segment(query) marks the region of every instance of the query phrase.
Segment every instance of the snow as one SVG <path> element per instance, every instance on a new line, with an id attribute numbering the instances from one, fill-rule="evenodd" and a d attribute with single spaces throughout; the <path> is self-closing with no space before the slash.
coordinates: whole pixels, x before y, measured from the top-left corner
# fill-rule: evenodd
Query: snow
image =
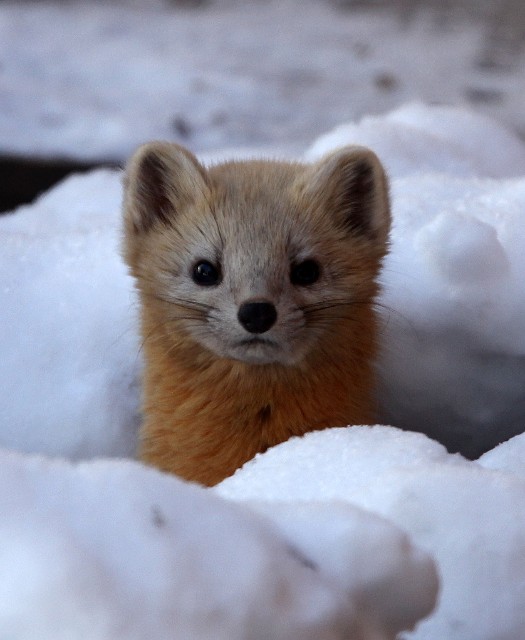
<path id="1" fill-rule="evenodd" d="M 478 463 L 487 468 L 496 470 L 507 471 L 525 479 L 525 434 L 520 434 L 489 451 L 483 455 L 478 459 Z"/>
<path id="2" fill-rule="evenodd" d="M 381 302 L 385 321 L 382 340 L 384 347 L 380 362 L 382 419 L 384 423 L 420 430 L 423 421 L 425 433 L 470 457 L 475 457 L 523 430 L 525 369 L 523 319 L 525 312 L 522 277 L 525 266 L 522 240 L 525 236 L 525 179 L 519 178 L 496 181 L 482 178 L 458 179 L 447 174 L 427 174 L 393 180 L 392 191 L 395 220 L 391 253 L 385 264 Z"/>
<path id="3" fill-rule="evenodd" d="M 515 639 L 521 637 L 525 626 L 525 535 L 525 479 L 514 474 L 494 471 L 445 452 L 441 446 L 420 434 L 411 434 L 388 427 L 376 426 L 332 429 L 308 434 L 303 439 L 295 438 L 258 456 L 218 486 L 217 492 L 227 498 L 246 501 L 263 500 L 268 503 L 314 501 L 346 501 L 383 516 L 405 530 L 421 548 L 431 551 L 438 564 L 442 587 L 437 611 L 406 637 L 426 639 Z M 507 456 L 516 445 L 512 441 L 508 443 Z"/>
<path id="4" fill-rule="evenodd" d="M 307 160 L 314 161 L 335 147 L 347 144 L 360 144 L 374 149 L 385 165 L 391 177 L 403 177 L 435 172 L 448 174 L 457 178 L 476 177 L 487 177 L 498 178 L 523 176 L 525 172 L 525 147 L 522 141 L 502 124 L 464 107 L 434 106 L 431 110 L 419 102 L 411 102 L 383 116 L 366 116 L 357 123 L 344 124 L 319 137 L 304 155 Z"/>
<path id="5" fill-rule="evenodd" d="M 81 159 L 124 159 L 139 143 L 156 138 L 182 141 L 198 151 L 235 147 L 278 147 L 279 152 L 300 151 L 312 138 L 340 123 L 383 113 L 416 98 L 429 103 L 472 105 L 524 132 L 523 97 L 525 90 L 525 59 L 522 51 L 495 42 L 496 54 L 491 53 L 489 28 L 479 19 L 483 12 L 476 6 L 475 19 L 445 26 L 430 14 L 336 9 L 335 5 L 365 4 L 306 0 L 266 0 L 262 2 L 214 1 L 198 9 L 182 8 L 175 2 L 119 2 L 1 2 L 0 7 L 0 147 L 4 153 L 75 157 Z M 500 18 L 497 29 L 513 28 L 521 17 L 507 24 Z M 510 68 L 501 69 L 501 57 L 510 59 Z M 498 74 L 486 65 L 487 59 L 500 67 Z M 393 6 L 415 4 L 402 0 Z"/>
<path id="6" fill-rule="evenodd" d="M 128 460 L 136 446 L 141 360 L 133 287 L 120 258 L 121 173 L 104 169 L 67 179 L 36 202 L 0 219 L 0 322 L 0 436 L 2 472 L 0 482 L 0 562 L 4 577 L 0 591 L 0 630 L 18 640 L 82 636 L 96 640 L 124 635 L 131 638 L 291 638 L 393 640 L 397 634 L 420 640 L 516 640 L 525 626 L 525 505 L 524 442 L 521 432 L 524 408 L 523 323 L 525 300 L 522 287 L 525 191 L 524 146 L 501 125 L 459 109 L 411 104 L 381 118 L 367 118 L 319 138 L 304 155 L 308 158 L 350 141 L 369 144 L 385 157 L 391 176 L 394 221 L 391 254 L 385 264 L 380 310 L 383 315 L 379 400 L 386 426 L 336 428 L 294 439 L 260 455 L 215 489 L 203 490 Z M 441 442 L 475 457 L 490 448 L 476 463 L 447 451 Z M 510 152 L 489 155 L 479 140 Z M 78 461 L 53 461 L 30 453 Z"/>
<path id="7" fill-rule="evenodd" d="M 0 456 L 2 471 L 0 553 L 2 580 L 0 587 L 0 626 L 2 637 L 17 639 L 145 639 L 193 639 L 226 640 L 245 639 L 333 640 L 352 637 L 358 640 L 394 639 L 393 633 L 376 626 L 380 620 L 368 619 L 368 612 L 356 607 L 363 577 L 351 575 L 351 563 L 337 569 L 347 580 L 336 583 L 322 565 L 315 567 L 265 520 L 200 488 L 132 462 L 97 462 L 79 465 L 5 453 Z M 429 560 L 414 554 L 406 536 L 376 516 L 348 511 L 336 513 L 334 529 L 353 528 L 365 551 L 371 550 L 378 541 L 387 543 L 385 570 L 379 565 L 374 577 L 381 588 L 383 576 L 392 579 L 388 562 L 391 555 L 396 570 L 417 578 Z M 414 621 L 431 606 L 434 595 L 431 591 L 422 605 L 407 609 L 404 620 Z M 356 543 L 343 539 L 337 541 L 341 556 Z M 369 543 L 363 539 L 369 528 L 378 535 Z M 324 528 L 327 532 L 332 528 L 326 521 Z"/>
<path id="8" fill-rule="evenodd" d="M 80 458 L 102 455 L 132 455 L 136 447 L 136 433 L 139 421 L 138 409 L 140 352 L 135 320 L 136 310 L 131 281 L 119 256 L 121 183 L 119 173 L 99 170 L 86 177 L 74 176 L 40 198 L 37 204 L 0 219 L 0 293 L 1 297 L 0 374 L 2 381 L 0 393 L 1 445 L 21 451 Z"/>
<path id="9" fill-rule="evenodd" d="M 394 221 L 391 237 L 391 251 L 382 274 L 383 290 L 380 302 L 384 323 L 382 340 L 383 352 L 379 363 L 381 422 L 427 433 L 452 449 L 473 458 L 522 431 L 525 406 L 524 322 L 525 304 L 522 281 L 525 259 L 522 240 L 525 236 L 525 145 L 506 128 L 466 109 L 409 104 L 383 117 L 366 117 L 362 121 L 341 126 L 317 139 L 305 155 L 311 161 L 338 146 L 351 143 L 371 146 L 384 161 L 390 174 Z"/>
<path id="10" fill-rule="evenodd" d="M 293 544 L 337 583 L 354 596 L 358 610 L 369 615 L 374 621 L 376 628 L 388 629 L 393 633 L 412 627 L 413 623 L 434 608 L 439 584 L 438 576 L 434 564 L 427 555 L 411 545 L 406 535 L 393 530 L 391 523 L 376 517 L 371 520 L 370 513 L 349 504 L 347 500 L 297 501 L 282 501 L 282 497 L 278 502 L 270 500 L 249 503 L 249 507 L 270 518 Z"/>

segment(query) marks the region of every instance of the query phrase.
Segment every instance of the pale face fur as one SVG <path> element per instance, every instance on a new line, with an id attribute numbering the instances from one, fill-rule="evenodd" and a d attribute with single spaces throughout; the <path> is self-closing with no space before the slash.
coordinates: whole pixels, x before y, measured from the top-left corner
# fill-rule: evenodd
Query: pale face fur
<path id="1" fill-rule="evenodd" d="M 193 341 L 215 356 L 257 365 L 298 365 L 311 353 L 330 340 L 331 329 L 343 318 L 350 323 L 354 306 L 369 303 L 377 293 L 376 276 L 386 248 L 389 220 L 386 184 L 381 165 L 370 151 L 359 148 L 342 149 L 314 166 L 269 162 L 226 163 L 205 171 L 189 153 L 174 145 L 153 143 L 141 148 L 128 168 L 126 196 L 126 258 L 137 280 L 143 305 L 155 304 L 159 330 L 176 345 L 182 340 Z M 272 304 L 277 314 L 274 324 L 262 332 L 249 332 L 237 318 L 241 304 L 253 302 Z M 193 276 L 195 265 L 203 261 L 211 264 L 221 276 L 217 282 L 209 286 L 196 283 Z M 318 268 L 318 278 L 306 284 L 293 282 L 292 270 L 306 261 L 314 261 Z"/>

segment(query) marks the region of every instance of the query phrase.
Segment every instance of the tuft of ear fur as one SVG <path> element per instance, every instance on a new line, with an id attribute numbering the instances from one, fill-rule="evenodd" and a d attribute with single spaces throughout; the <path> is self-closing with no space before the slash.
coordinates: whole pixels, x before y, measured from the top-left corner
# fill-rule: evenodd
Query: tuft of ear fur
<path id="1" fill-rule="evenodd" d="M 152 142 L 139 147 L 128 163 L 124 184 L 124 215 L 127 234 L 140 235 L 149 231 L 157 222 L 170 227 L 181 208 L 194 200 L 197 194 L 204 193 L 207 187 L 207 175 L 205 170 L 190 152 L 176 144 L 161 142 Z"/>
<path id="2" fill-rule="evenodd" d="M 350 233 L 378 242 L 386 242 L 390 226 L 390 207 L 387 178 L 380 160 L 370 149 L 358 146 L 347 146 L 330 153 L 312 167 L 311 184 L 316 200 L 323 202 L 325 207 L 334 217 L 337 224 Z"/>

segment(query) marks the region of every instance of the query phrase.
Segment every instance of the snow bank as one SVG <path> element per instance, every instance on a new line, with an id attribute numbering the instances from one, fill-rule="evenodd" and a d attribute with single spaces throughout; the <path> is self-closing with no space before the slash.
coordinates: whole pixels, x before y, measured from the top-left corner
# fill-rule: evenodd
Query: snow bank
<path id="1" fill-rule="evenodd" d="M 514 475 L 483 469 L 480 465 L 446 453 L 443 447 L 421 435 L 404 432 L 388 427 L 351 427 L 307 434 L 303 439 L 295 438 L 260 455 L 215 489 L 223 497 L 245 501 L 260 500 L 272 504 L 266 508 L 269 514 L 283 500 L 294 502 L 317 502 L 346 501 L 382 515 L 402 528 L 424 549 L 431 552 L 437 561 L 442 583 L 438 610 L 407 637 L 424 640 L 460 639 L 465 640 L 515 640 L 521 636 L 525 627 L 525 593 L 523 588 L 525 572 L 525 480 Z M 512 450 L 517 443 L 508 443 L 508 456 Z"/>
<path id="2" fill-rule="evenodd" d="M 372 513 L 357 508 L 347 500 L 295 501 L 293 497 L 290 502 L 260 501 L 244 503 L 250 508 L 268 517 L 289 540 L 326 575 L 353 597 L 359 611 L 373 621 L 371 627 L 377 632 L 395 635 L 402 630 L 412 628 L 416 621 L 430 613 L 435 606 L 439 585 L 439 579 L 434 563 L 427 554 L 412 545 L 407 535 L 393 528 L 391 523 L 383 519 L 370 517 Z M 231 498 L 243 501 L 241 494 Z"/>
<path id="3" fill-rule="evenodd" d="M 380 301 L 384 324 L 382 339 L 383 353 L 379 363 L 381 422 L 424 432 L 455 450 L 473 458 L 524 430 L 525 402 L 525 296 L 523 288 L 525 261 L 525 145 L 501 125 L 459 108 L 427 107 L 413 103 L 382 118 L 364 118 L 360 123 L 342 126 L 317 140 L 305 156 L 312 160 L 336 147 L 351 143 L 371 146 L 384 161 L 390 173 L 393 211 L 391 251 L 386 260 L 382 280 L 384 289 Z"/>
<path id="4" fill-rule="evenodd" d="M 35 205 L 19 209 L 16 214 L 0 217 L 0 322 L 2 329 L 0 333 L 0 445 L 22 451 L 81 458 L 103 455 L 133 455 L 138 424 L 138 374 L 140 362 L 132 283 L 119 256 L 121 186 L 119 173 L 98 170 L 85 177 L 73 176 L 40 198 Z"/>
<path id="5" fill-rule="evenodd" d="M 489 118 L 466 108 L 438 106 L 430 107 L 420 103 L 411 103 L 382 116 L 366 116 L 356 123 L 344 124 L 319 137 L 305 154 L 305 160 L 314 161 L 334 148 L 348 144 L 359 144 L 374 149 L 385 165 L 390 176 L 394 178 L 437 172 L 458 178 L 475 177 L 490 177 L 497 178 L 523 176 L 525 172 L 525 145 L 504 126 Z"/>
<path id="6" fill-rule="evenodd" d="M 384 291 L 381 300 L 385 325 L 383 331 L 383 354 L 380 362 L 382 423 L 420 430 L 446 444 L 451 449 L 474 457 L 524 430 L 525 402 L 525 296 L 523 286 L 525 263 L 525 178 L 508 180 L 457 179 L 452 176 L 435 174 L 394 180 L 392 188 L 395 218 L 392 234 L 392 253 L 386 260 L 383 276 Z"/>
<path id="7" fill-rule="evenodd" d="M 484 467 L 495 470 L 506 471 L 524 479 L 525 479 L 525 434 L 520 434 L 489 451 L 478 459 L 478 463 Z"/>
<path id="8" fill-rule="evenodd" d="M 293 546 L 294 535 L 282 536 L 265 520 L 202 489 L 131 462 L 103 461 L 76 466 L 4 453 L 0 455 L 2 478 L 0 497 L 0 564 L 3 573 L 0 588 L 0 633 L 14 640 L 126 639 L 235 640 L 253 639 L 312 640 L 393 640 L 395 632 L 431 609 L 435 595 L 435 578 L 429 558 L 413 551 L 406 537 L 377 516 L 323 505 L 316 516 L 324 541 L 336 542 L 331 552 L 338 561 L 333 568 L 339 579 L 331 579 L 331 570 L 325 570 L 322 554 L 310 558 Z M 356 548 L 370 556 L 380 544 L 381 560 L 354 572 L 352 559 Z M 415 606 L 408 601 L 412 594 L 388 585 L 397 575 L 420 587 Z M 309 524 L 309 532 L 301 531 L 299 536 L 315 549 L 319 546 L 312 516 L 302 512 L 302 524 Z M 390 598 L 384 605 L 379 599 L 382 588 Z"/>

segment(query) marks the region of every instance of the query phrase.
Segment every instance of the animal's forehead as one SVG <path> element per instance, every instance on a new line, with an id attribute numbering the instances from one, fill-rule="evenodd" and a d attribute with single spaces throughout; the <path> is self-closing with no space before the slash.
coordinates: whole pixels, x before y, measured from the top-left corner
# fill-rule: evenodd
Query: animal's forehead
<path id="1" fill-rule="evenodd" d="M 247 163 L 230 163 L 218 166 L 210 170 L 212 189 L 219 200 L 229 201 L 233 204 L 241 204 L 260 205 L 290 198 L 293 192 L 297 177 L 301 172 L 300 165 L 275 164 L 263 161 Z"/>
<path id="2" fill-rule="evenodd" d="M 257 189 L 266 185 L 284 187 L 293 183 L 297 177 L 305 171 L 306 167 L 298 163 L 278 162 L 259 160 L 248 162 L 230 162 L 210 167 L 208 173 L 214 185 L 229 185 L 235 188 L 240 187 L 245 192 L 251 188 Z"/>
<path id="3" fill-rule="evenodd" d="M 287 163 L 272 163 L 260 161 L 251 163 L 230 163 L 216 167 L 210 171 L 212 191 L 212 200 L 218 219 L 228 232 L 248 234 L 252 233 L 277 234 L 289 234 L 298 225 L 308 227 L 307 207 L 301 195 L 299 180 L 304 169 L 303 165 L 291 165 Z"/>

